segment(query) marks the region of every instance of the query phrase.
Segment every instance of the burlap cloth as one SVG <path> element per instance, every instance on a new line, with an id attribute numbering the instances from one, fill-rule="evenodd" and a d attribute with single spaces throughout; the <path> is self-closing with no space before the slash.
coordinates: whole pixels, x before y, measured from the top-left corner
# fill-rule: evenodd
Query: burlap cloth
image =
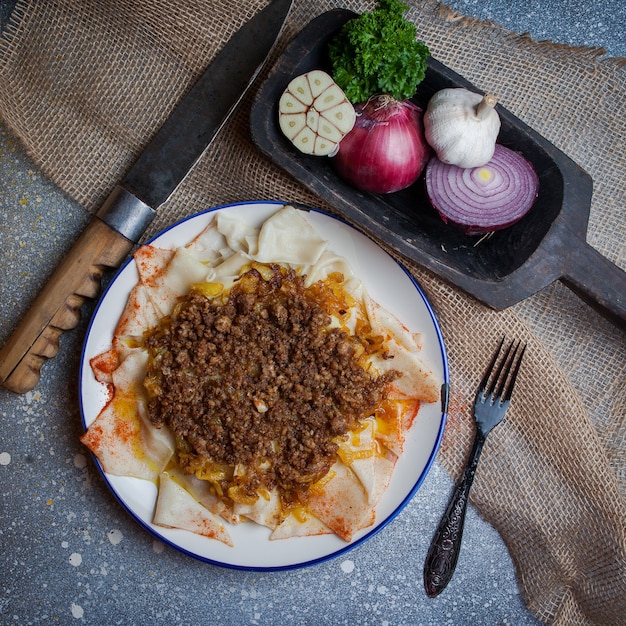
<path id="1" fill-rule="evenodd" d="M 438 313 L 449 353 L 452 396 L 450 417 L 439 459 L 452 476 L 459 476 L 473 432 L 469 403 L 491 350 L 502 333 L 529 341 L 527 356 L 507 420 L 489 436 L 471 499 L 485 519 L 498 529 L 511 553 L 529 609 L 541 620 L 562 624 L 626 624 L 626 344 L 623 332 L 605 321 L 558 283 L 504 312 L 493 312 L 420 268 L 410 264 Z M 97 208 L 199 73 L 240 24 L 264 5 L 264 0 L 217 2 L 213 0 L 122 0 L 99 2 L 33 0 L 18 3 L 12 23 L 0 42 L 0 111 L 5 124 L 18 136 L 41 169 L 65 191 L 91 211 Z M 626 154 L 626 60 L 602 58 L 602 50 L 569 48 L 516 35 L 492 24 L 468 19 L 435 2 L 414 0 L 409 13 L 434 56 L 483 89 L 496 92 L 502 104 L 562 149 L 593 176 L 595 188 L 588 241 L 622 268 L 626 263 Z M 250 141 L 247 121 L 253 91 L 220 136 L 158 216 L 147 235 L 185 215 L 213 205 L 248 199 L 273 198 L 321 205 L 318 199 L 260 155 Z M 360 11 L 371 8 L 371 2 L 296 1 L 278 50 L 311 18 L 336 5 Z"/>

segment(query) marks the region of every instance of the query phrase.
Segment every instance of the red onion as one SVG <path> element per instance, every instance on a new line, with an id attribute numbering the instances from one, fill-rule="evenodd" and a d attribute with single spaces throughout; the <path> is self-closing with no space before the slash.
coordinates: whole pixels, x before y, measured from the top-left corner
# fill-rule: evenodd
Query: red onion
<path id="1" fill-rule="evenodd" d="M 374 96 L 365 103 L 355 105 L 357 116 L 354 128 L 341 140 L 337 154 L 333 159 L 333 163 L 339 175 L 351 184 L 362 190 L 374 193 L 389 193 L 406 188 L 416 181 L 422 171 L 431 151 L 424 137 L 421 109 L 409 101 L 398 101 L 389 96 Z"/>
<path id="2" fill-rule="evenodd" d="M 435 157 L 431 159 L 426 168 L 425 175 L 426 188 L 430 201 L 445 222 L 450 222 L 459 226 L 468 234 L 481 234 L 502 229 L 517 222 L 530 210 L 537 196 L 539 183 L 538 177 L 532 165 L 519 153 L 497 144 L 492 159 L 484 166 L 466 169 L 444 163 Z"/>

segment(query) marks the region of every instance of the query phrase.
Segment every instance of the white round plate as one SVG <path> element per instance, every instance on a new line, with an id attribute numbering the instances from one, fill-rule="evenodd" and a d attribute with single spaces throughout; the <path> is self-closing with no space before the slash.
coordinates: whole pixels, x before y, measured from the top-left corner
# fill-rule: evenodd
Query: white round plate
<path id="1" fill-rule="evenodd" d="M 398 460 L 389 488 L 379 503 L 375 525 L 360 532 L 349 545 L 335 535 L 269 541 L 270 530 L 252 523 L 229 526 L 234 548 L 184 530 L 162 528 L 151 523 L 158 489 L 153 482 L 103 473 L 104 479 L 118 500 L 139 523 L 165 543 L 201 560 L 226 567 L 255 570 L 289 569 L 313 564 L 337 556 L 363 542 L 385 526 L 403 509 L 422 483 L 434 460 L 443 434 L 446 416 L 441 403 L 423 404 L 407 439 L 404 452 Z M 312 208 L 306 218 L 329 243 L 329 248 L 347 258 L 354 272 L 365 284 L 372 298 L 397 316 L 410 330 L 421 332 L 424 337 L 423 360 L 439 374 L 447 389 L 448 379 L 447 357 L 441 332 L 431 306 L 419 286 L 404 267 L 370 239 L 339 219 Z M 107 400 L 107 389 L 95 380 L 89 364 L 89 360 L 110 347 L 113 331 L 138 276 L 131 258 L 117 273 L 100 300 L 87 333 L 80 365 L 79 392 L 82 418 L 85 429 L 93 422 Z M 177 223 L 153 238 L 150 242 L 164 248 L 178 247 L 189 242 L 221 211 L 258 226 L 284 204 L 277 202 L 246 202 L 211 209 Z"/>

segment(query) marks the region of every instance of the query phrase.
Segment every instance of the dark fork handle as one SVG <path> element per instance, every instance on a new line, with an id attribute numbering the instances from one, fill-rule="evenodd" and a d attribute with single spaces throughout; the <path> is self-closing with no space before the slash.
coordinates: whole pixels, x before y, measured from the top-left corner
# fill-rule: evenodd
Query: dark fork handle
<path id="1" fill-rule="evenodd" d="M 470 491 L 485 440 L 483 433 L 477 432 L 469 458 L 461 480 L 455 489 L 449 503 L 432 540 L 424 565 L 424 583 L 426 592 L 429 597 L 434 598 L 447 586 L 453 575 L 460 551 L 465 517 Z"/>

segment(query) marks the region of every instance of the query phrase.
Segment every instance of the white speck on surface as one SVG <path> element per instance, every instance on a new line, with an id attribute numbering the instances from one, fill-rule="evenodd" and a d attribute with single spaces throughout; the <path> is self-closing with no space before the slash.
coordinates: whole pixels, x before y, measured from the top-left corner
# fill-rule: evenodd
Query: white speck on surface
<path id="1" fill-rule="evenodd" d="M 77 567 L 81 565 L 82 561 L 82 557 L 80 553 L 75 552 L 70 555 L 69 560 L 70 564 L 75 567 Z"/>
<path id="2" fill-rule="evenodd" d="M 354 571 L 355 567 L 354 561 L 350 560 L 346 560 L 341 563 L 341 568 L 344 573 L 348 574 Z"/>
<path id="3" fill-rule="evenodd" d="M 165 544 L 162 542 L 157 540 L 153 540 L 152 545 L 152 550 L 157 554 L 162 554 L 165 548 Z"/>
<path id="4" fill-rule="evenodd" d="M 117 545 L 122 541 L 123 537 L 123 535 L 121 531 L 117 529 L 114 529 L 110 531 L 109 530 L 108 537 L 109 540 L 112 545 Z"/>
<path id="5" fill-rule="evenodd" d="M 5 466 L 9 465 L 11 461 L 11 456 L 9 452 L 4 452 L 0 453 L 0 465 Z"/>
<path id="6" fill-rule="evenodd" d="M 81 619 L 84 615 L 84 611 L 82 607 L 78 604 L 72 603 L 71 606 L 71 612 L 73 617 L 77 619 Z"/>
<path id="7" fill-rule="evenodd" d="M 73 462 L 75 467 L 79 469 L 83 469 L 86 465 L 87 461 L 85 455 L 79 453 L 74 456 Z"/>
<path id="8" fill-rule="evenodd" d="M 62 541 L 61 546 L 62 548 L 67 549 L 69 547 L 69 543 L 66 541 Z"/>
<path id="9" fill-rule="evenodd" d="M 387 588 L 386 586 L 382 585 L 378 585 L 377 588 L 377 592 L 380 594 L 387 594 L 388 589 Z"/>

